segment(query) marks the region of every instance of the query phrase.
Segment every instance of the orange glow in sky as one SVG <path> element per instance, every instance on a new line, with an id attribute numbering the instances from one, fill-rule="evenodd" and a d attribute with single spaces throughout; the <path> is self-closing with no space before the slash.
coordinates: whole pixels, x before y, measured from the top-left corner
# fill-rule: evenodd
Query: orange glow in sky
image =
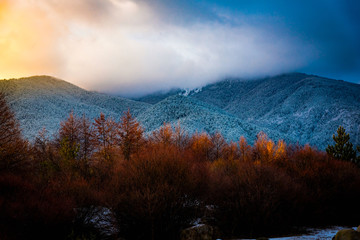
<path id="1" fill-rule="evenodd" d="M 16 78 L 37 75 L 50 75 L 70 82 L 85 89 L 126 95 L 147 93 L 174 88 L 195 88 L 227 77 L 255 78 L 297 71 L 332 77 L 353 74 L 357 76 L 359 58 L 357 13 L 354 9 L 354 22 L 347 11 L 346 1 L 337 0 L 335 5 L 320 0 L 315 3 L 269 3 L 265 0 L 253 1 L 215 1 L 119 0 L 0 0 L 0 79 Z M 344 8 L 337 8 L 343 4 Z M 254 7 L 247 8 L 249 4 Z"/>
<path id="2" fill-rule="evenodd" d="M 54 74 L 56 69 L 54 65 L 57 61 L 54 51 L 50 51 L 54 42 L 53 35 L 54 28 L 52 27 L 47 15 L 41 9 L 37 8 L 26 1 L 15 4 L 9 4 L 9 1 L 1 0 L 0 5 L 0 79 L 21 77 L 43 73 Z"/>

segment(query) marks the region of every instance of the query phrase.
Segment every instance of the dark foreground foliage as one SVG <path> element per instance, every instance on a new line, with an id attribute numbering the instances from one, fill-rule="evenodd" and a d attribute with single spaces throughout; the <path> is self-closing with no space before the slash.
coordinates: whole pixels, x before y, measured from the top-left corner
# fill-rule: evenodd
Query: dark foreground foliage
<path id="1" fill-rule="evenodd" d="M 192 221 L 201 218 L 219 229 L 222 237 L 255 236 L 266 234 L 281 234 L 296 226 L 342 224 L 358 224 L 360 193 L 360 169 L 353 163 L 334 159 L 310 146 L 287 146 L 282 140 L 275 143 L 261 132 L 252 147 L 241 137 L 238 142 L 227 143 L 219 133 L 210 136 L 204 133 L 188 136 L 179 126 L 173 127 L 166 125 L 146 138 L 140 126 L 128 111 L 119 122 L 102 115 L 92 123 L 84 117 L 71 115 L 61 125 L 58 136 L 53 141 L 48 138 L 44 129 L 32 144 L 23 140 L 14 117 L 2 97 L 0 110 L 5 114 L 1 116 L 0 131 L 4 132 L 0 142 L 0 239 L 110 239 L 120 237 L 127 239 L 178 239 L 181 230 L 189 226 Z M 112 224 L 119 230 L 108 236 L 89 222 L 89 217 L 98 207 L 110 209 L 114 220 Z"/>

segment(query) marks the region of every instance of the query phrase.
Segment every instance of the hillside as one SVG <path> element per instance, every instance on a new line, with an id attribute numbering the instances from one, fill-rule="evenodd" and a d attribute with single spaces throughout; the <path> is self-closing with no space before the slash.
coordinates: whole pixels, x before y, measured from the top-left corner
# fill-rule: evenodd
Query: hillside
<path id="1" fill-rule="evenodd" d="M 241 120 L 237 117 L 217 107 L 208 104 L 191 97 L 187 97 L 182 95 L 175 95 L 165 99 L 150 107 L 138 116 L 138 120 L 145 126 L 146 130 L 150 131 L 155 130 L 164 123 L 170 123 L 174 126 L 178 124 L 189 133 L 200 132 L 204 131 L 210 133 L 221 132 L 227 140 L 238 141 L 240 136 L 243 136 L 251 142 L 255 140 L 257 133 L 261 131 L 266 131 L 269 135 L 275 139 L 282 138 L 276 130 L 262 129 L 254 124 Z"/>
<path id="2" fill-rule="evenodd" d="M 47 76 L 36 76 L 27 78 L 4 80 L 0 80 L 0 92 L 4 93 L 10 106 L 14 111 L 19 121 L 25 137 L 33 139 L 40 130 L 44 127 L 48 130 L 51 135 L 57 131 L 60 122 L 64 120 L 68 116 L 71 111 L 79 115 L 85 114 L 91 119 L 98 116 L 102 112 L 107 115 L 118 119 L 124 111 L 130 109 L 135 115 L 147 108 L 148 104 L 127 99 L 94 92 L 87 91 L 80 88 L 65 81 Z"/>
<path id="3" fill-rule="evenodd" d="M 351 136 L 351 141 L 355 144 L 360 144 L 360 85 L 337 80 L 329 79 L 316 76 L 299 73 L 291 73 L 278 76 L 255 80 L 244 80 L 236 79 L 226 80 L 205 86 L 199 91 L 190 92 L 189 96 L 203 102 L 217 107 L 238 118 L 244 123 L 250 123 L 257 126 L 267 132 L 266 128 L 279 132 L 283 139 L 290 139 L 301 144 L 309 143 L 323 149 L 332 141 L 332 135 L 340 125 L 344 126 Z M 162 99 L 161 95 L 157 94 L 141 98 L 153 102 L 157 99 Z M 179 91 L 175 95 L 183 94 L 183 92 Z"/>

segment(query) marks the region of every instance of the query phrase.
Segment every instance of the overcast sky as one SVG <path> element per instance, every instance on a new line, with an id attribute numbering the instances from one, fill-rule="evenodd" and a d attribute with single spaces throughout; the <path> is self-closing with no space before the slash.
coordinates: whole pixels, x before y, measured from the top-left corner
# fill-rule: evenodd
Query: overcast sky
<path id="1" fill-rule="evenodd" d="M 255 78 L 297 71 L 360 83 L 360 1 L 339 0 L 263 1 L 247 0 L 212 0 L 204 1 L 176 0 L 0 0 L 0 78 L 6 78 L 45 74 L 61 78 L 87 89 L 118 94 L 126 96 L 137 95 L 176 87 L 193 88 L 228 77 Z"/>

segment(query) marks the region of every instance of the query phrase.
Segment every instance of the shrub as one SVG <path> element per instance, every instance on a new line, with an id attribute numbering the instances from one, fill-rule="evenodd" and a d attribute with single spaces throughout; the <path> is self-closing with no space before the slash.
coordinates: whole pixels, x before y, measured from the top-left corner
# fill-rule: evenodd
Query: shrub
<path id="1" fill-rule="evenodd" d="M 43 188 L 28 179 L 12 174 L 4 174 L 0 176 L 0 187 L 1 191 L 0 198 L 0 238 L 21 239 L 29 238 L 31 236 L 41 239 L 65 239 L 66 233 L 70 231 L 73 217 L 73 209 L 75 205 L 71 198 L 62 196 L 48 188 Z"/>
<path id="2" fill-rule="evenodd" d="M 211 201 L 216 207 L 216 215 L 219 227 L 230 237 L 243 234 L 253 236 L 264 233 L 275 232 L 288 228 L 291 224 L 292 216 L 288 214 L 292 208 L 292 202 L 296 195 L 291 178 L 285 174 L 277 171 L 277 169 L 268 165 L 254 164 L 245 162 L 221 160 L 213 163 L 211 185 Z"/>
<path id="3" fill-rule="evenodd" d="M 164 147 L 161 142 L 145 149 L 139 156 L 126 163 L 119 169 L 117 182 L 115 184 L 117 187 L 117 203 L 115 207 L 119 222 L 124 224 L 121 225 L 121 230 L 124 236 L 133 239 L 173 239 L 179 236 L 180 229 L 188 224 L 195 216 L 195 211 L 198 206 L 196 199 L 196 183 L 192 174 L 192 168 L 190 164 L 182 158 L 176 148 L 172 146 Z"/>

